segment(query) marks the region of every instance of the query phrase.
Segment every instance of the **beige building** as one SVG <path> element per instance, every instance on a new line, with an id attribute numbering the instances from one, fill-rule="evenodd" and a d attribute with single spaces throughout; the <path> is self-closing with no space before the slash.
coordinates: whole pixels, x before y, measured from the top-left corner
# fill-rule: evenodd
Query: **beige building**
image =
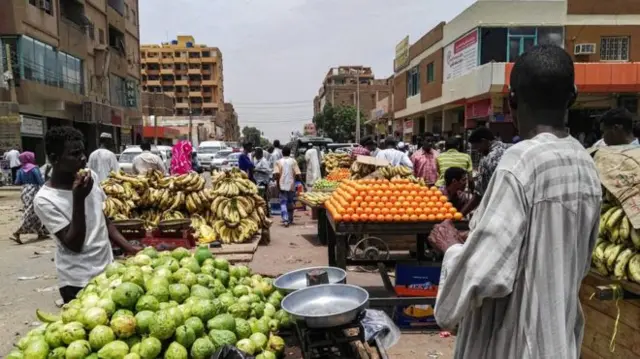
<path id="1" fill-rule="evenodd" d="M 158 45 L 141 45 L 141 58 L 142 90 L 147 92 L 164 93 L 174 98 L 176 116 L 186 116 L 190 114 L 194 116 L 214 116 L 224 108 L 224 95 L 222 53 L 218 48 L 197 44 L 192 36 L 178 36 L 176 40 Z"/>
<path id="2" fill-rule="evenodd" d="M 23 148 L 35 151 L 39 162 L 44 162 L 43 142 L 42 138 L 47 128 L 59 125 L 72 125 L 84 132 L 88 152 L 97 147 L 97 135 L 102 132 L 112 133 L 118 146 L 132 143 L 136 131 L 141 131 L 141 116 L 139 100 L 139 81 L 140 77 L 138 0 L 0 0 L 0 38 L 2 59 L 0 67 L 5 70 L 11 65 L 13 76 L 12 86 L 6 86 L 7 81 L 0 81 L 0 100 L 17 102 L 19 110 L 18 121 L 4 126 L 12 126 L 20 136 L 12 139 L 0 139 L 0 147 L 18 139 Z"/>

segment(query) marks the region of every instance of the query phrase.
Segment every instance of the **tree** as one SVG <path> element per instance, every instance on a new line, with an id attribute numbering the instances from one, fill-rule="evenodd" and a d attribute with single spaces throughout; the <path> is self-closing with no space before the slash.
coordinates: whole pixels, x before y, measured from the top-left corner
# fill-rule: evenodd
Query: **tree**
<path id="1" fill-rule="evenodd" d="M 250 142 L 255 146 L 259 146 L 261 143 L 262 132 L 256 128 L 254 127 L 250 127 L 246 126 L 242 129 L 242 133 L 244 142 Z"/>
<path id="2" fill-rule="evenodd" d="M 355 140 L 356 121 L 357 115 L 357 110 L 355 106 L 347 105 L 349 106 L 339 105 L 334 108 L 331 104 L 327 103 L 324 107 L 322 111 L 314 116 L 313 122 L 316 127 L 317 132 L 331 138 L 336 142 L 345 142 Z M 362 136 L 364 128 L 364 123 L 366 119 L 361 110 L 360 115 L 360 135 Z"/>

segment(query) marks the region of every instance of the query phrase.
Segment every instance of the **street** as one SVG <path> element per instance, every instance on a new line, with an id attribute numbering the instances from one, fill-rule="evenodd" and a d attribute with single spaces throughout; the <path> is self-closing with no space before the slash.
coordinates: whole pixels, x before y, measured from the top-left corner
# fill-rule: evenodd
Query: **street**
<path id="1" fill-rule="evenodd" d="M 51 240 L 27 242 L 36 236 L 24 236 L 25 245 L 18 245 L 9 239 L 10 235 L 19 225 L 21 204 L 18 190 L 0 190 L 0 211 L 6 214 L 0 218 L 0 252 L 2 256 L 0 260 L 0 287 L 4 289 L 0 294 L 0 358 L 7 354 L 16 340 L 37 324 L 35 314 L 37 308 L 54 312 L 58 311 L 54 302 L 60 298 L 58 293 L 53 262 L 55 246 Z M 287 228 L 280 226 L 278 219 L 274 219 L 274 224 L 271 230 L 271 243 L 267 246 L 260 246 L 254 256 L 251 266 L 255 272 L 275 276 L 291 270 L 318 265 L 326 265 L 326 248 L 316 243 L 313 235 L 316 230 L 316 225 L 307 214 L 300 212 L 296 214 L 297 225 Z M 400 341 L 389 352 L 390 358 L 451 358 L 453 353 L 454 338 L 440 338 L 438 333 L 407 332 L 402 334 Z M 349 272 L 348 283 L 359 285 L 375 285 L 379 283 L 379 276 L 375 274 Z"/>

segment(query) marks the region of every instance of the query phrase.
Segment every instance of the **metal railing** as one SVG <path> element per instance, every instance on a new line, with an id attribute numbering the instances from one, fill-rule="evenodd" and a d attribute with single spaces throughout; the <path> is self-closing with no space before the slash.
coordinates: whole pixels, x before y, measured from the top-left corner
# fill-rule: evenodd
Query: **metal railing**
<path id="1" fill-rule="evenodd" d="M 22 60 L 22 64 L 21 79 L 32 81 L 54 87 L 63 88 L 78 94 L 84 94 L 84 88 L 82 76 L 82 68 L 79 69 L 78 78 L 69 77 L 61 72 L 61 69 L 52 69 L 42 64 L 39 64 L 23 57 Z M 54 65 L 58 68 L 58 63 Z"/>

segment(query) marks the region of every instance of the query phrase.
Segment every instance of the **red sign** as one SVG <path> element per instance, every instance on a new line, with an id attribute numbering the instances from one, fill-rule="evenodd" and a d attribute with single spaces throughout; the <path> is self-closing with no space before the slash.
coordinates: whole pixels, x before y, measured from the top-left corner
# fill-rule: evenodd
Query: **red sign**
<path id="1" fill-rule="evenodd" d="M 403 121 L 401 120 L 396 120 L 394 126 L 394 131 L 399 132 L 401 132 L 403 129 Z"/>
<path id="2" fill-rule="evenodd" d="M 487 99 L 474 102 L 465 104 L 465 120 L 472 119 L 487 117 L 492 115 L 492 108 L 491 99 Z"/>

